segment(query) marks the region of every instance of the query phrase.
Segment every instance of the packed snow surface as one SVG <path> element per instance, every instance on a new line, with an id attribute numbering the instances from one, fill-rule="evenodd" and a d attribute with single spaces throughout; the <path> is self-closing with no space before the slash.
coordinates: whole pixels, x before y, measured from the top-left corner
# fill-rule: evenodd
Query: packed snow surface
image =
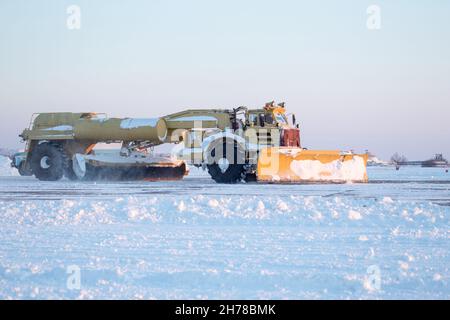
<path id="1" fill-rule="evenodd" d="M 146 119 L 134 118 L 125 118 L 127 119 L 122 120 L 120 126 L 123 129 L 131 129 L 145 127 L 156 127 L 157 124 L 160 119 L 161 118 L 150 118 Z"/>
<path id="2" fill-rule="evenodd" d="M 216 121 L 217 123 L 217 118 L 209 116 L 190 116 L 188 117 L 182 117 L 170 119 L 169 121 L 181 121 L 185 122 L 190 121 Z"/>
<path id="3" fill-rule="evenodd" d="M 11 162 L 13 161 L 9 158 L 4 156 L 0 156 L 0 177 L 11 176 L 17 176 L 19 175 L 17 169 L 11 167 Z"/>
<path id="4" fill-rule="evenodd" d="M 44 129 L 42 130 L 49 131 L 69 131 L 73 130 L 73 126 L 67 125 L 60 125 L 62 126 L 57 126 Z"/>
<path id="5" fill-rule="evenodd" d="M 202 171 L 195 169 L 183 181 L 171 182 L 78 183 L 66 181 L 44 183 L 29 177 L 0 177 L 0 298 L 59 298 L 206 299 L 322 299 L 437 298 L 450 299 L 449 267 L 450 223 L 450 174 L 441 169 L 408 168 L 374 167 L 368 169 L 370 184 L 310 185 L 282 185 L 254 184 L 220 185 L 213 182 Z M 80 270 L 79 287 L 73 285 L 73 268 Z"/>

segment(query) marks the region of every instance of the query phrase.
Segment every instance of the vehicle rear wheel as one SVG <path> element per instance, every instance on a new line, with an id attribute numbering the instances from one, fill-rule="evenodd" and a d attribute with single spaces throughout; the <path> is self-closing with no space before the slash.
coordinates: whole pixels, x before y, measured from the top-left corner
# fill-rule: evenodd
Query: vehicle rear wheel
<path id="1" fill-rule="evenodd" d="M 18 173 L 19 171 L 20 176 L 32 176 L 33 174 L 31 170 L 25 161 L 22 161 L 19 166 L 18 169 Z"/>
<path id="2" fill-rule="evenodd" d="M 46 142 L 36 145 L 34 148 L 31 155 L 30 164 L 32 171 L 36 178 L 42 181 L 55 181 L 59 180 L 63 177 L 64 173 L 65 165 L 65 158 L 62 149 L 59 145 Z"/>
<path id="3" fill-rule="evenodd" d="M 211 155 L 214 159 L 213 163 L 207 165 L 208 171 L 213 180 L 219 183 L 228 183 L 230 184 L 240 182 L 244 177 L 244 165 L 245 151 L 234 142 L 225 142 L 221 145 L 219 145 L 211 150 Z M 234 151 L 227 154 L 227 150 Z"/>

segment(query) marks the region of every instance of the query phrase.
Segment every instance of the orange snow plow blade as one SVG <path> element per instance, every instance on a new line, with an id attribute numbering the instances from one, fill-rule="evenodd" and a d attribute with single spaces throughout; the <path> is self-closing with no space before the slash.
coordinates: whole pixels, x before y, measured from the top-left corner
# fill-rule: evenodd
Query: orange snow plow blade
<path id="1" fill-rule="evenodd" d="M 261 182 L 280 183 L 334 183 L 357 182 L 368 182 L 366 167 L 367 166 L 368 154 L 359 154 L 345 153 L 338 151 L 310 150 L 306 150 L 298 148 L 284 147 L 271 147 L 261 150 L 258 160 L 257 169 L 257 180 Z"/>

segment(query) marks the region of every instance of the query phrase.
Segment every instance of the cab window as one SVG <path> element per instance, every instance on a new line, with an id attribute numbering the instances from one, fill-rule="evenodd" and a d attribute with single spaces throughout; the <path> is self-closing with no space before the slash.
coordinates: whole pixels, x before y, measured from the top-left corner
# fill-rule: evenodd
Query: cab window
<path id="1" fill-rule="evenodd" d="M 266 113 L 265 116 L 265 123 L 269 124 L 273 124 L 274 123 L 274 119 L 272 114 L 270 113 Z"/>
<path id="2" fill-rule="evenodd" d="M 258 119 L 257 114 L 250 114 L 249 116 L 249 120 L 250 124 L 252 124 L 256 126 L 257 124 L 258 126 Z"/>
<path id="3" fill-rule="evenodd" d="M 282 114 L 277 113 L 275 116 L 277 122 L 281 124 L 287 124 L 287 122 L 285 118 Z"/>

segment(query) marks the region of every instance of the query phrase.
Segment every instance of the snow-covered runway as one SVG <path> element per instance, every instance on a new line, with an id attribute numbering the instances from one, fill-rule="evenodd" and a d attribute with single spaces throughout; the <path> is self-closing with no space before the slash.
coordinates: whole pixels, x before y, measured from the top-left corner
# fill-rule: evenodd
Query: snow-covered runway
<path id="1" fill-rule="evenodd" d="M 221 298 L 228 299 L 273 298 L 277 299 L 322 298 L 450 298 L 449 268 L 450 262 L 450 174 L 441 169 L 411 168 L 396 171 L 392 168 L 369 168 L 370 184 L 318 185 L 279 185 L 257 184 L 220 185 L 198 172 L 178 182 L 71 183 L 67 181 L 47 183 L 24 177 L 0 177 L 0 298 Z M 79 266 L 81 289 L 71 289 L 67 284 L 69 266 Z"/>

